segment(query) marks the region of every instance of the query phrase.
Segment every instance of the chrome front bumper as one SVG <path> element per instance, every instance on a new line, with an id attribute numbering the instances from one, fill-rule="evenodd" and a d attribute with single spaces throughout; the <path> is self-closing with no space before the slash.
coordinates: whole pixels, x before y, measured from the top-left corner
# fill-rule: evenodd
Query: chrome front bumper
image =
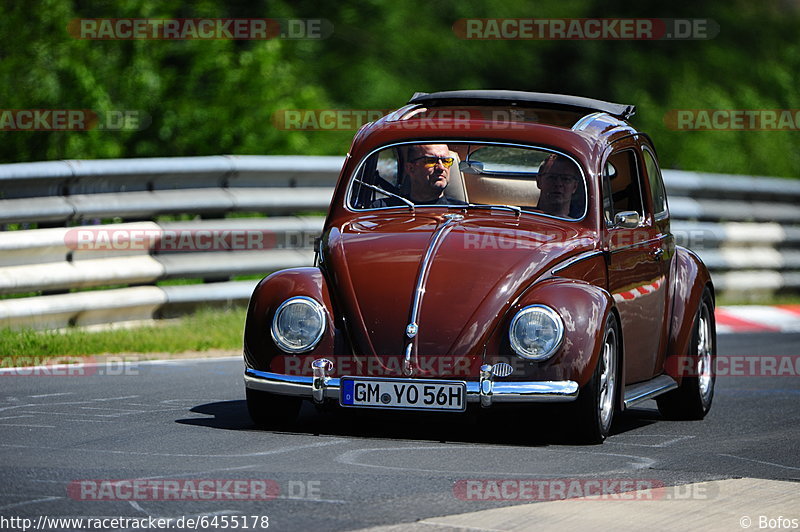
<path id="1" fill-rule="evenodd" d="M 579 389 L 578 382 L 568 381 L 497 382 L 492 372 L 492 366 L 484 364 L 481 368 L 481 377 L 479 381 L 466 381 L 467 401 L 473 403 L 479 403 L 484 407 L 489 407 L 493 403 L 521 403 L 570 402 L 577 398 Z M 249 368 L 245 370 L 244 380 L 247 388 L 283 395 L 298 396 L 309 398 L 316 403 L 322 403 L 326 398 L 339 401 L 340 391 L 340 379 L 326 376 L 327 366 L 314 362 L 314 376 L 296 376 L 260 371 Z"/>

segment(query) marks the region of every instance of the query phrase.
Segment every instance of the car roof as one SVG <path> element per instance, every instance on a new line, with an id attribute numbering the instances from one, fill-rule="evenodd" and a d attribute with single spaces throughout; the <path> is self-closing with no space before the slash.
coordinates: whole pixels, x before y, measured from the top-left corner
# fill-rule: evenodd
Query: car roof
<path id="1" fill-rule="evenodd" d="M 635 129 L 625 118 L 635 114 L 635 106 L 608 102 L 582 97 L 555 94 L 500 90 L 461 90 L 430 93 L 415 93 L 407 104 L 374 122 L 365 125 L 356 133 L 351 151 L 357 152 L 368 151 L 385 144 L 437 138 L 450 141 L 480 139 L 504 142 L 533 143 L 550 146 L 576 155 L 590 165 L 590 160 L 598 160 L 611 144 L 621 139 L 643 134 Z"/>
<path id="2" fill-rule="evenodd" d="M 408 104 L 422 104 L 428 107 L 433 107 L 459 105 L 508 105 L 561 110 L 582 111 L 586 114 L 597 112 L 603 112 L 620 119 L 627 120 L 635 114 L 636 110 L 635 105 L 619 104 L 583 97 L 558 94 L 503 90 L 459 90 L 430 93 L 419 92 L 414 94 Z"/>

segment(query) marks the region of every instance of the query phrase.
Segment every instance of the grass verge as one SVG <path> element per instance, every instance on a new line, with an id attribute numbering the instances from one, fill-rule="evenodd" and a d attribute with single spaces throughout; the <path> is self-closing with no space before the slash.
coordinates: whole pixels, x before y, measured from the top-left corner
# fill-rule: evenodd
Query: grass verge
<path id="1" fill-rule="evenodd" d="M 246 307 L 236 307 L 229 309 L 204 309 L 185 317 L 163 321 L 157 324 L 127 329 L 104 330 L 94 332 L 78 329 L 59 331 L 14 330 L 0 329 L 0 359 L 6 367 L 10 359 L 41 358 L 45 357 L 124 353 L 179 353 L 187 351 L 204 351 L 212 349 L 227 350 L 241 350 Z"/>

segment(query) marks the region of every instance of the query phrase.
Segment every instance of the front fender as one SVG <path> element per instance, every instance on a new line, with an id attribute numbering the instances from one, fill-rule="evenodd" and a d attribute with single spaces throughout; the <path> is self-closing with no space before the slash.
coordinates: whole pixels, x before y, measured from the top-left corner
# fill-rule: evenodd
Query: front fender
<path id="1" fill-rule="evenodd" d="M 680 384 L 682 377 L 680 360 L 688 351 L 695 316 L 699 307 L 704 289 L 708 286 L 711 290 L 712 297 L 714 297 L 713 286 L 709 272 L 700 258 L 694 253 L 684 247 L 676 247 L 675 271 L 673 277 L 671 318 L 666 360 L 664 371 Z"/>
<path id="2" fill-rule="evenodd" d="M 517 369 L 508 380 L 573 380 L 583 387 L 590 379 L 602 347 L 602 335 L 606 320 L 613 307 L 613 299 L 607 291 L 593 284 L 572 279 L 550 278 L 534 285 L 513 304 L 499 326 L 494 332 L 492 340 L 487 347 L 487 363 L 505 361 Z M 554 356 L 544 362 L 528 361 L 514 354 L 508 339 L 508 332 L 511 321 L 519 310 L 533 304 L 547 305 L 557 311 L 564 321 L 565 330 L 563 343 Z"/>
<path id="3" fill-rule="evenodd" d="M 329 357 L 335 353 L 337 344 L 341 337 L 341 332 L 337 327 L 334 309 L 326 281 L 319 269 L 314 267 L 306 267 L 283 270 L 272 274 L 264 279 L 256 286 L 249 303 L 244 334 L 244 359 L 247 367 L 263 371 L 292 372 L 296 374 L 310 374 L 310 361 L 316 358 Z M 272 340 L 270 331 L 275 312 L 282 302 L 293 296 L 308 296 L 322 304 L 326 312 L 326 330 L 317 346 L 311 351 L 298 355 L 289 355 L 278 348 Z"/>

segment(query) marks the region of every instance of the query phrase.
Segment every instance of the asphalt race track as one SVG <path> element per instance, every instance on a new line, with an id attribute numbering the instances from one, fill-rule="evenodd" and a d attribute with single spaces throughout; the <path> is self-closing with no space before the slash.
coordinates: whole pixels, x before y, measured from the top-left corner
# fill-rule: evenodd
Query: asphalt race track
<path id="1" fill-rule="evenodd" d="M 797 373 L 800 333 L 721 335 L 718 354 L 729 358 L 730 375 L 719 375 L 712 412 L 702 422 L 672 422 L 661 419 L 652 401 L 617 418 L 612 436 L 602 446 L 576 446 L 559 436 L 560 416 L 538 411 L 501 411 L 492 416 L 477 414 L 390 415 L 353 411 L 320 413 L 307 404 L 292 432 L 267 432 L 254 429 L 245 407 L 241 360 L 237 358 L 151 362 L 123 366 L 99 365 L 88 375 L 0 375 L 0 530 L 19 530 L 23 518 L 52 530 L 81 530 L 75 524 L 58 526 L 42 517 L 103 518 L 205 518 L 201 530 L 215 517 L 219 529 L 226 518 L 230 528 L 257 528 L 267 522 L 250 516 L 268 516 L 270 530 L 348 530 L 414 522 L 421 519 L 521 504 L 534 500 L 486 500 L 480 493 L 467 497 L 457 488 L 469 479 L 639 480 L 649 484 L 673 486 L 703 481 L 743 477 L 800 481 L 800 378 Z M 776 356 L 795 361 L 778 376 L 767 366 L 747 362 L 753 356 Z M 162 487 L 161 496 L 134 491 L 134 478 L 141 485 Z M 686 515 L 674 513 L 674 528 L 693 528 Z M 783 517 L 800 518 L 800 502 L 784 510 Z M 230 486 L 244 486 L 244 501 L 231 498 Z M 194 490 L 203 479 L 216 488 L 209 493 Z M 740 530 L 739 522 L 721 523 L 723 529 Z M 709 512 L 714 508 L 714 491 L 706 494 Z M 110 523 L 118 529 L 136 529 L 128 523 Z M 800 484 L 792 501 L 800 500 Z"/>

